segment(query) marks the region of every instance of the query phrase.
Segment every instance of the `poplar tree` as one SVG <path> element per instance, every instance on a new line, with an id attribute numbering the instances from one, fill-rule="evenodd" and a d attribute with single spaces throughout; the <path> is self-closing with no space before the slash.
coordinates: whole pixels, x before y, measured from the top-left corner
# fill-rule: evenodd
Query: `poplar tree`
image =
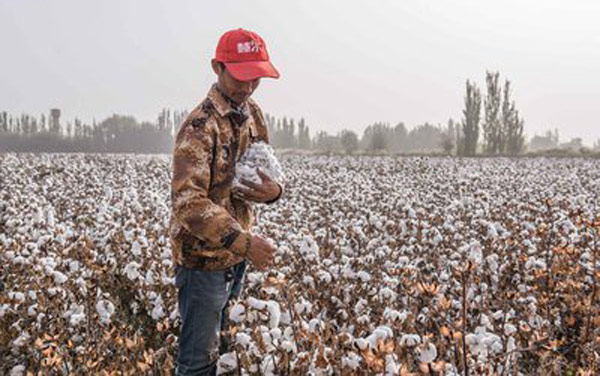
<path id="1" fill-rule="evenodd" d="M 521 153 L 523 151 L 525 143 L 524 134 L 524 120 L 520 118 L 514 101 L 509 100 L 511 93 L 509 80 L 505 80 L 503 96 L 501 119 L 502 129 L 502 137 L 500 140 L 500 147 L 499 151 L 502 153 L 507 153 L 514 155 Z"/>
<path id="2" fill-rule="evenodd" d="M 501 88 L 498 81 L 499 79 L 499 72 L 493 73 L 486 71 L 486 95 L 484 103 L 485 118 L 482 125 L 484 141 L 484 152 L 488 154 L 496 154 L 500 152 L 500 141 L 503 137 L 502 125 L 500 119 L 501 92 Z"/>
<path id="3" fill-rule="evenodd" d="M 481 95 L 480 91 L 476 86 L 474 82 L 472 85 L 468 79 L 466 84 L 465 107 L 463 111 L 462 130 L 462 134 L 459 142 L 461 155 L 472 156 L 476 154 L 479 135 L 479 127 L 481 108 Z"/>

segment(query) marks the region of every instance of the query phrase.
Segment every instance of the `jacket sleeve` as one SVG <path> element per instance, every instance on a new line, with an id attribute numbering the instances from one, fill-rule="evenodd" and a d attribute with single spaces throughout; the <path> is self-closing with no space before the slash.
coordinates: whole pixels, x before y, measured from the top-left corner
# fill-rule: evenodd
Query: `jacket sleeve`
<path id="1" fill-rule="evenodd" d="M 225 208 L 212 202 L 208 195 L 211 178 L 211 168 L 213 161 L 214 138 L 216 134 L 216 124 L 208 117 L 190 115 L 178 133 L 173 154 L 173 174 L 171 188 L 173 211 L 174 216 L 189 233 L 216 248 L 223 247 L 237 255 L 244 256 L 250 242 L 251 235 L 243 230 L 235 218 L 231 216 Z"/>

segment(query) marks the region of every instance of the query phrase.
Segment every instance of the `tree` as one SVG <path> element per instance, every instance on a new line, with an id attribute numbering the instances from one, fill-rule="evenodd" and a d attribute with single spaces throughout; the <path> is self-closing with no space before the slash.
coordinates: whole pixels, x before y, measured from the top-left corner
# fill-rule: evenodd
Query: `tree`
<path id="1" fill-rule="evenodd" d="M 298 125 L 298 147 L 301 149 L 310 149 L 311 145 L 311 143 L 309 131 L 308 126 L 306 126 L 304 118 L 301 118 Z"/>
<path id="2" fill-rule="evenodd" d="M 499 72 L 493 73 L 486 71 L 486 87 L 487 89 L 484 104 L 485 119 L 482 126 L 484 139 L 484 152 L 488 154 L 496 154 L 504 151 L 500 149 L 502 144 L 501 140 L 504 138 L 502 124 L 499 118 L 501 98 L 501 88 L 498 81 L 499 77 Z"/>
<path id="3" fill-rule="evenodd" d="M 343 129 L 339 137 L 341 145 L 344 150 L 347 154 L 351 154 L 353 151 L 358 149 L 359 143 L 358 137 L 356 133 L 350 130 Z"/>
<path id="4" fill-rule="evenodd" d="M 4 112 L 0 112 L 0 132 L 9 132 L 8 115 L 6 111 L 2 111 Z"/>
<path id="5" fill-rule="evenodd" d="M 522 152 L 525 144 L 524 134 L 524 120 L 519 118 L 519 114 L 516 109 L 515 102 L 510 100 L 510 81 L 506 80 L 504 90 L 501 119 L 502 127 L 501 126 L 502 131 L 499 146 L 499 152 L 503 153 L 507 152 L 513 156 Z"/>
<path id="6" fill-rule="evenodd" d="M 408 143 L 410 146 L 409 151 L 414 152 L 423 153 L 439 151 L 441 146 L 444 132 L 440 125 L 437 126 L 427 123 L 415 126 L 409 133 L 407 139 Z"/>
<path id="7" fill-rule="evenodd" d="M 558 134 L 548 130 L 543 136 L 537 135 L 534 136 L 529 143 L 528 150 L 533 152 L 543 150 L 554 149 L 558 147 Z"/>
<path id="8" fill-rule="evenodd" d="M 439 145 L 443 148 L 444 153 L 450 155 L 455 147 L 455 141 L 456 133 L 453 119 L 449 119 L 448 122 L 447 127 L 442 136 L 441 144 Z"/>
<path id="9" fill-rule="evenodd" d="M 322 131 L 316 134 L 315 141 L 315 147 L 320 150 L 328 152 L 331 152 L 338 149 L 339 141 L 337 137 L 329 135 L 327 132 Z"/>
<path id="10" fill-rule="evenodd" d="M 387 149 L 388 145 L 388 141 L 392 133 L 391 129 L 388 124 L 382 123 L 376 123 L 368 126 L 365 130 L 362 137 L 361 142 L 363 148 L 369 150 L 373 151 L 378 150 L 383 150 Z"/>
<path id="11" fill-rule="evenodd" d="M 297 145 L 297 139 L 295 133 L 295 123 L 293 118 L 291 118 L 290 121 L 288 132 L 288 139 L 289 145 L 287 146 L 294 149 Z"/>
<path id="12" fill-rule="evenodd" d="M 481 93 L 474 83 L 472 84 L 467 80 L 466 84 L 465 107 L 463 111 L 462 134 L 460 139 L 461 151 L 461 155 L 472 156 L 476 154 L 479 135 L 479 127 L 481 108 Z"/>
<path id="13" fill-rule="evenodd" d="M 408 148 L 407 141 L 408 132 L 406 127 L 403 122 L 399 122 L 392 130 L 392 133 L 390 139 L 390 144 L 389 146 L 392 151 L 397 152 L 406 151 Z"/>

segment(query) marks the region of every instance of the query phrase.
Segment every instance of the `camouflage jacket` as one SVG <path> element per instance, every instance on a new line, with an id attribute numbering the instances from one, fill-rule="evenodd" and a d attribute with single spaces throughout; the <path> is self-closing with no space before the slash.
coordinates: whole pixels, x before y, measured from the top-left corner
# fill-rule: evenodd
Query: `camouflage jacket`
<path id="1" fill-rule="evenodd" d="M 215 84 L 210 90 L 207 96 L 189 115 L 178 130 L 173 153 L 171 191 L 171 199 L 172 209 L 169 226 L 169 232 L 174 262 L 178 265 L 206 270 L 221 270 L 238 263 L 243 259 L 250 243 L 250 229 L 254 220 L 254 214 L 251 206 L 245 201 L 232 195 L 231 191 L 236 163 L 244 153 L 250 143 L 260 141 L 269 142 L 267 129 L 261 109 L 251 98 L 238 108 L 222 95 Z"/>

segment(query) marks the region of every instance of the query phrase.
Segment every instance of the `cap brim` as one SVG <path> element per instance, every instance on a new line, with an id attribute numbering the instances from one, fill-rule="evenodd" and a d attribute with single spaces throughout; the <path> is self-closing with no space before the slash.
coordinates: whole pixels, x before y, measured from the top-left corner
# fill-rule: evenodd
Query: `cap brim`
<path id="1" fill-rule="evenodd" d="M 270 61 L 249 61 L 247 62 L 224 63 L 227 69 L 234 78 L 240 81 L 250 81 L 255 79 L 264 77 L 279 78 L 280 75 Z"/>

